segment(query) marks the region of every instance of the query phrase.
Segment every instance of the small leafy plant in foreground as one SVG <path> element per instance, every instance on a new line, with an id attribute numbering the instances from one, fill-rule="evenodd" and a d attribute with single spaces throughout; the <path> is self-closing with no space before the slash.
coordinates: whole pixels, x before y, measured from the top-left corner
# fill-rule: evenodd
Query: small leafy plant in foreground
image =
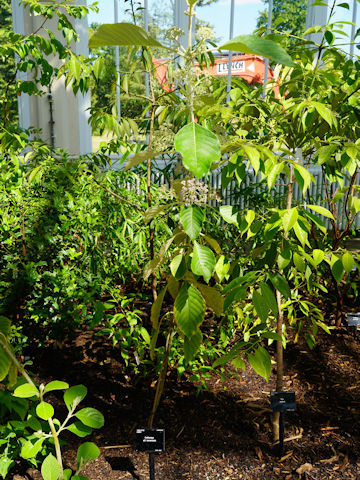
<path id="1" fill-rule="evenodd" d="M 5 429 L 1 426 L 1 431 L 9 430 L 5 451 L 0 456 L 0 474 L 4 479 L 14 463 L 14 458 L 11 458 L 11 452 L 16 456 L 17 454 L 36 466 L 39 462 L 35 459 L 39 453 L 45 453 L 46 456 L 41 466 L 41 472 L 44 480 L 84 480 L 88 477 L 78 475 L 84 467 L 99 456 L 99 449 L 93 442 L 85 442 L 79 447 L 77 453 L 77 465 L 74 473 L 70 468 L 64 469 L 60 444 L 60 435 L 63 431 L 67 430 L 80 437 L 85 437 L 91 433 L 93 428 L 98 429 L 104 425 L 103 415 L 96 409 L 89 407 L 78 409 L 79 404 L 85 397 L 88 389 L 83 385 L 69 386 L 66 382 L 54 380 L 47 384 L 36 385 L 24 368 L 17 359 L 9 341 L 10 321 L 4 317 L 0 317 L 0 381 L 7 380 L 8 386 L 20 383 L 13 392 L 12 399 L 8 398 L 8 410 L 15 413 L 21 420 L 10 419 Z M 45 399 L 48 393 L 64 389 L 63 398 L 68 411 L 66 418 L 62 423 L 55 416 L 54 406 Z M 14 440 L 21 445 L 20 451 L 15 449 L 9 450 L 10 443 L 14 444 Z M 55 457 L 48 449 L 53 442 L 55 452 Z M 17 373 L 22 374 L 22 379 L 17 383 Z M 34 433 L 29 433 L 31 429 Z"/>

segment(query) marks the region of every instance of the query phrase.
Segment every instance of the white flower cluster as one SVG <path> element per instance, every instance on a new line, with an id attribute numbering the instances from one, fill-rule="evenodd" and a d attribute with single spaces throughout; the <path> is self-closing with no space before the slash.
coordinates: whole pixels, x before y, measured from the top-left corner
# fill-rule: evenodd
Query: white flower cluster
<path id="1" fill-rule="evenodd" d="M 184 31 L 181 28 L 174 26 L 172 27 L 166 31 L 165 37 L 169 39 L 170 40 L 177 40 L 180 36 L 184 35 Z"/>
<path id="2" fill-rule="evenodd" d="M 180 192 L 180 198 L 186 207 L 187 206 L 196 205 L 200 206 L 204 205 L 211 200 L 219 200 L 218 194 L 215 190 L 211 189 L 203 182 L 197 179 L 185 179 L 181 181 L 182 188 Z"/>
<path id="3" fill-rule="evenodd" d="M 204 41 L 209 40 L 213 40 L 214 38 L 214 33 L 211 27 L 207 26 L 199 26 L 197 30 L 196 34 L 200 39 Z"/>
<path id="4" fill-rule="evenodd" d="M 154 133 L 152 148 L 155 151 L 159 152 L 163 152 L 167 150 L 173 146 L 175 133 L 174 135 L 173 127 L 169 123 L 165 123 L 160 125 L 158 129 Z"/>

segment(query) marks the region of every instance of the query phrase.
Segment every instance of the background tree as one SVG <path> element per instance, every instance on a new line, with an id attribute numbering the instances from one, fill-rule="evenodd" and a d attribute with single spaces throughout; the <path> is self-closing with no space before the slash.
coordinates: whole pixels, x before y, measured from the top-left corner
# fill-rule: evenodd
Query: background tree
<path id="1" fill-rule="evenodd" d="M 0 55 L 0 89 L 6 98 L 0 98 L 0 104 L 2 105 L 1 114 L 2 119 L 4 119 L 4 113 L 3 109 L 6 103 L 7 116 L 10 121 L 16 120 L 18 116 L 17 105 L 17 96 L 11 80 L 15 74 L 15 59 L 13 55 L 5 57 Z M 12 30 L 11 0 L 3 0 L 0 5 L 0 44 L 5 35 Z"/>
<path id="2" fill-rule="evenodd" d="M 273 5 L 273 27 L 278 31 L 292 35 L 300 36 L 304 33 L 306 16 L 307 2 L 304 0 L 274 0 Z M 257 22 L 257 28 L 267 27 L 268 14 L 267 9 L 260 13 Z M 264 0 L 264 4 L 268 7 L 268 0 Z M 292 43 L 291 38 L 288 43 Z"/>

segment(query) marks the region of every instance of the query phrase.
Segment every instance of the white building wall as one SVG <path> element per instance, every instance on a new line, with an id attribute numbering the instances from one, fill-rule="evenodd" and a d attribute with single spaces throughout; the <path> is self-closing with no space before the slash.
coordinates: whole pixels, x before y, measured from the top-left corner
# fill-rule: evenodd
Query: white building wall
<path id="1" fill-rule="evenodd" d="M 64 148 L 72 155 L 80 155 L 92 152 L 91 129 L 88 123 L 90 103 L 90 92 L 84 95 L 79 92 L 75 96 L 70 85 L 66 89 L 64 79 L 53 80 L 51 88 L 53 103 L 54 148 Z M 50 109 L 48 92 L 45 88 L 43 96 L 29 96 L 23 93 L 19 98 L 19 108 L 20 126 L 25 129 L 31 126 L 41 130 L 40 137 L 47 143 L 51 144 Z M 16 0 L 12 0 L 12 8 L 14 31 L 26 35 L 35 31 L 43 23 L 43 18 L 31 15 L 28 10 Z M 75 53 L 88 56 L 88 32 L 87 19 L 75 19 L 75 27 L 80 36 L 80 42 L 76 42 L 71 46 Z M 57 27 L 57 18 L 46 21 L 46 28 L 50 29 L 61 42 L 65 42 Z M 57 58 L 49 57 L 49 63 L 55 67 L 61 67 L 61 61 Z M 22 74 L 20 78 L 25 80 L 26 74 Z M 39 34 L 46 34 L 43 29 Z"/>

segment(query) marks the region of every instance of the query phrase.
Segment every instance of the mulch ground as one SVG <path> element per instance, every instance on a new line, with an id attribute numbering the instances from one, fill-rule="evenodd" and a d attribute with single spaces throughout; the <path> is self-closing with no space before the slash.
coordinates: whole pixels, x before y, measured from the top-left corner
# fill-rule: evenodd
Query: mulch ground
<path id="1" fill-rule="evenodd" d="M 360 340 L 344 330 L 331 334 L 319 333 L 317 344 L 311 352 L 303 342 L 289 345 L 285 352 L 285 389 L 295 391 L 298 410 L 285 415 L 285 452 L 281 459 L 277 453 L 277 446 L 272 443 L 269 395 L 274 388 L 274 377 L 267 383 L 250 368 L 224 384 L 217 378 L 212 379 L 210 389 L 197 395 L 197 386 L 185 379 L 178 380 L 172 371 L 167 379 L 165 393 L 156 418 L 156 427 L 166 429 L 166 453 L 156 455 L 156 480 L 166 480 L 313 479 L 360 479 Z M 80 332 L 73 340 L 68 342 L 60 349 L 50 345 L 33 353 L 34 369 L 41 381 L 64 380 L 73 385 L 83 382 L 89 389 L 83 405 L 97 408 L 103 413 L 106 422 L 104 428 L 93 433 L 91 440 L 101 447 L 101 456 L 82 472 L 92 480 L 149 480 L 148 454 L 135 451 L 135 429 L 146 427 L 155 389 L 154 384 L 141 379 L 135 384 L 122 374 L 121 363 L 104 339 L 92 336 L 90 332 Z M 65 464 L 74 467 L 77 447 L 82 441 L 69 435 L 67 446 L 63 447 Z M 28 470 L 27 474 L 13 478 L 41 478 L 35 470 Z"/>

